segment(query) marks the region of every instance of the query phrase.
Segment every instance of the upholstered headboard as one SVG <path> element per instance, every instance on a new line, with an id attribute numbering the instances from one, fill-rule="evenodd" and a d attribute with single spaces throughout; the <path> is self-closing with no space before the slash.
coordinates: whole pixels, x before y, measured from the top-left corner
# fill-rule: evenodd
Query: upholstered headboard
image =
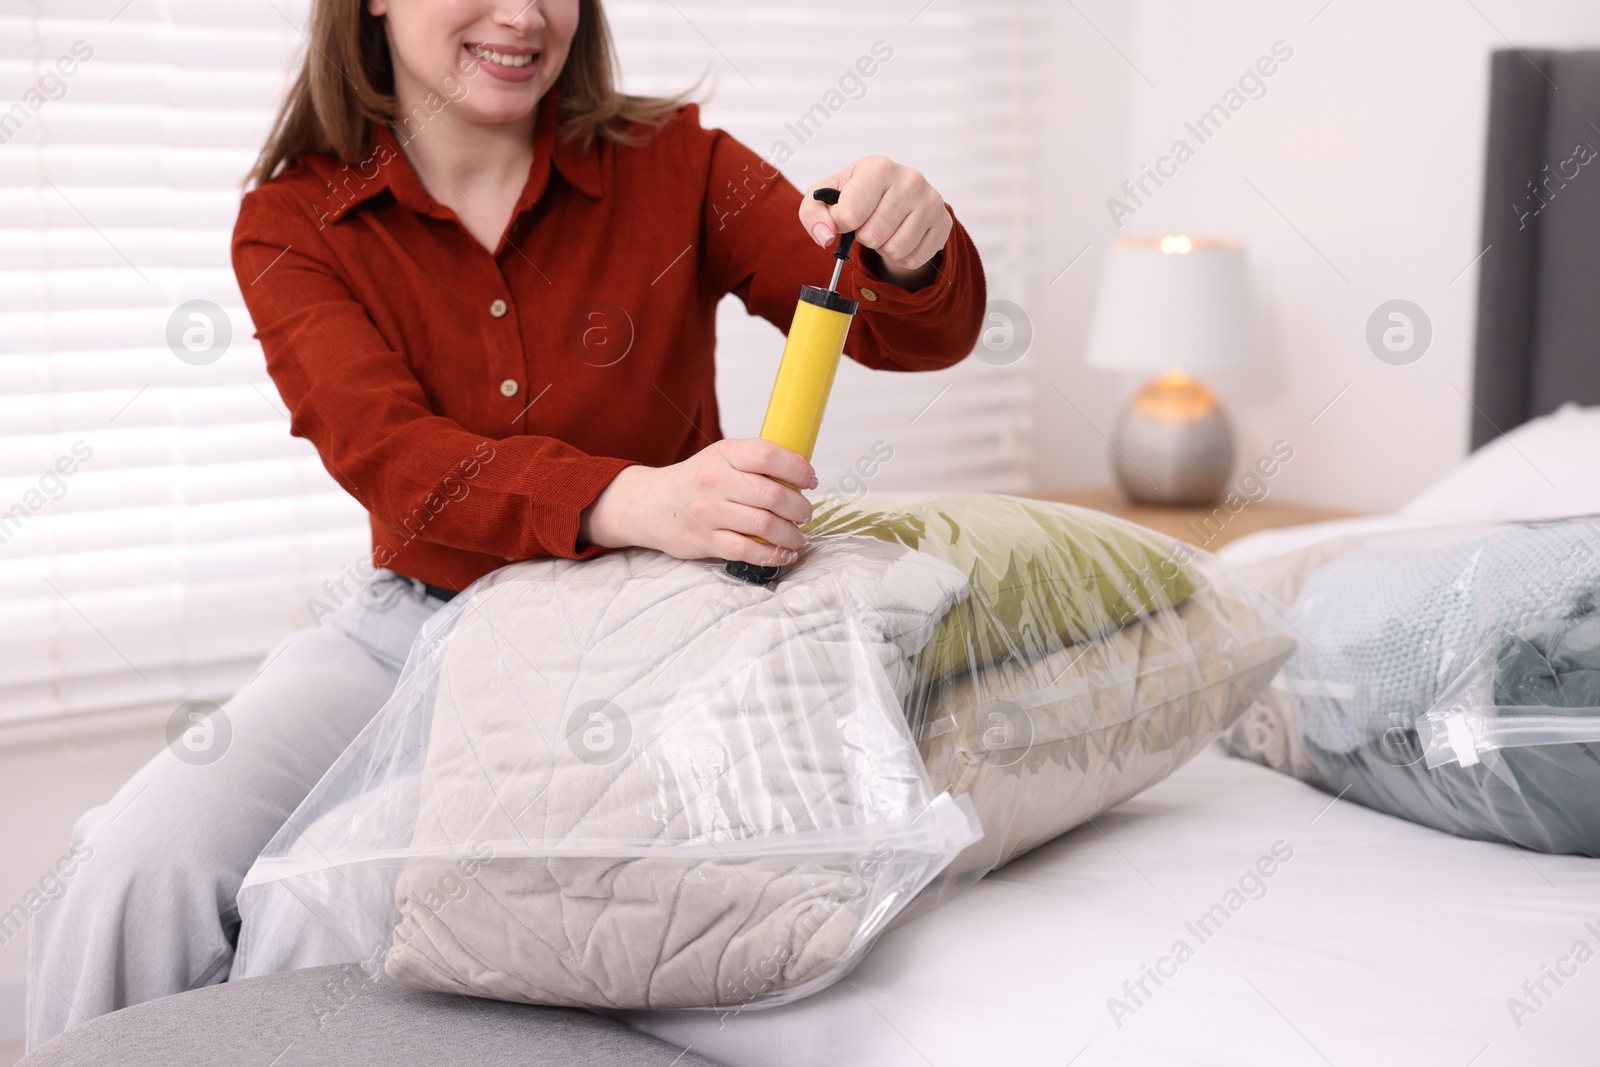
<path id="1" fill-rule="evenodd" d="M 1481 246 L 1490 247 L 1480 262 L 1472 440 L 1475 448 L 1531 418 L 1548 413 L 1567 400 L 1600 404 L 1600 51 L 1512 50 L 1493 53 Z"/>

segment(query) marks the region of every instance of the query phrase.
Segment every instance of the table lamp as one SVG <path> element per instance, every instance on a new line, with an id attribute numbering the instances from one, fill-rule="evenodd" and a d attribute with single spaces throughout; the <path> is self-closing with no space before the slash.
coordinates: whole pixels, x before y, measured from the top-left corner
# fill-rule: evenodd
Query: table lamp
<path id="1" fill-rule="evenodd" d="M 1180 235 L 1116 237 L 1097 300 L 1085 361 L 1093 368 L 1156 376 L 1138 390 L 1120 414 L 1112 432 L 1113 465 L 1121 489 L 1135 502 L 1175 505 L 1207 504 L 1218 499 L 1232 471 L 1234 449 L 1231 428 L 1211 389 L 1189 375 L 1242 368 L 1255 361 L 1242 249 L 1238 241 Z"/>

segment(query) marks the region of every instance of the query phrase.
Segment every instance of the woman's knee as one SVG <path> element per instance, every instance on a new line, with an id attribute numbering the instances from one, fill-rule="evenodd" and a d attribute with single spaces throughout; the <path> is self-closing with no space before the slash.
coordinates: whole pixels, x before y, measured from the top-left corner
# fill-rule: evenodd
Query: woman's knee
<path id="1" fill-rule="evenodd" d="M 184 743 L 188 721 L 176 719 L 166 746 L 132 777 L 109 803 L 89 810 L 75 824 L 71 840 L 94 850 L 92 864 L 114 881 L 138 875 L 171 891 L 178 882 L 212 885 L 230 898 L 251 863 L 336 757 L 390 694 L 394 679 L 343 633 L 325 629 L 298 632 L 277 647 L 260 672 L 224 704 L 209 706 L 213 746 L 199 759 Z"/>

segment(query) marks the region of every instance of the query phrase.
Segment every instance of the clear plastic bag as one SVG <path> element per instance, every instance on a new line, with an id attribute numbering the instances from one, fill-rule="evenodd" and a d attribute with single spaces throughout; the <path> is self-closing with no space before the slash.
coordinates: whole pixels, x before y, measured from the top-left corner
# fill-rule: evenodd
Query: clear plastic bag
<path id="1" fill-rule="evenodd" d="M 819 507 L 800 558 L 770 587 L 737 582 L 715 561 L 680 561 L 643 549 L 511 565 L 478 581 L 430 620 L 416 641 L 392 699 L 324 777 L 250 870 L 239 896 L 243 925 L 233 977 L 343 960 L 415 986 L 525 1002 L 598 1008 L 759 1008 L 805 996 L 847 974 L 886 927 L 1169 774 L 1242 712 L 1295 646 L 1252 591 L 1203 554 L 1091 511 L 980 494 L 874 495 L 870 504 Z"/>
<path id="2" fill-rule="evenodd" d="M 1277 720 L 1293 740 L 1274 760 L 1238 728 L 1227 737 L 1230 750 L 1265 761 L 1365 805 L 1461 835 L 1549 851 L 1600 855 L 1600 524 L 1591 516 L 1534 522 L 1473 525 L 1376 535 L 1307 550 L 1305 566 L 1288 557 L 1244 568 L 1264 585 L 1288 576 L 1289 615 L 1303 645 L 1285 668 L 1279 686 L 1252 710 L 1250 721 Z"/>
<path id="3" fill-rule="evenodd" d="M 1514 628 L 1501 624 L 1489 628 L 1483 650 L 1417 723 L 1424 761 L 1430 769 L 1453 763 L 1465 768 L 1480 763 L 1485 753 L 1503 749 L 1553 745 L 1600 744 L 1600 616 L 1593 613 L 1600 598 L 1600 575 L 1577 582 L 1590 596 L 1573 607 L 1584 614 L 1539 619 Z"/>
<path id="4" fill-rule="evenodd" d="M 987 834 L 954 860 L 918 902 L 916 913 L 1027 851 L 1077 827 L 1177 770 L 1237 719 L 1295 648 L 1293 639 L 1263 614 L 1247 587 L 1229 590 L 1230 578 L 1218 568 L 1209 582 L 1178 605 L 1153 613 L 1100 638 L 1044 657 L 1014 660 L 955 678 L 935 689 L 921 706 L 918 744 L 935 783 L 974 800 Z"/>
<path id="5" fill-rule="evenodd" d="M 277 894 L 290 893 L 338 937 L 346 955 L 412 985 L 529 1002 L 597 1007 L 715 1006 L 800 996 L 848 970 L 893 913 L 982 831 L 968 808 L 932 790 L 901 713 L 913 658 L 966 584 L 958 571 L 930 557 L 874 541 L 820 542 L 775 586 L 749 586 L 714 567 L 635 548 L 586 561 L 544 560 L 507 567 L 475 583 L 433 618 L 416 641 L 393 698 L 326 775 L 251 870 L 239 898 L 247 926 L 236 974 L 259 972 L 277 931 L 251 916 L 293 911 Z"/>
<path id="6" fill-rule="evenodd" d="M 1503 749 L 1545 745 L 1600 744 L 1600 705 L 1566 709 L 1567 714 L 1551 714 L 1551 709 L 1544 706 L 1514 705 L 1503 706 L 1489 705 L 1476 707 L 1446 700 L 1443 706 L 1432 710 L 1417 723 L 1424 758 L 1429 769 L 1454 763 L 1464 767 L 1479 763 L 1484 753 Z"/>

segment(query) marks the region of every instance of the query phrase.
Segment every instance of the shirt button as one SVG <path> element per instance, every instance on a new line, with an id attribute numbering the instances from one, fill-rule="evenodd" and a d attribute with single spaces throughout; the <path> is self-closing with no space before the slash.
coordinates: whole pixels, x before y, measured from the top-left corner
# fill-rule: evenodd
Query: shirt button
<path id="1" fill-rule="evenodd" d="M 859 295 L 864 299 L 870 302 L 874 302 L 878 299 L 878 295 L 875 290 L 868 288 L 859 288 Z"/>
<path id="2" fill-rule="evenodd" d="M 500 392 L 502 396 L 509 398 L 516 396 L 519 390 L 519 386 L 516 380 L 510 379 L 505 379 L 500 385 Z"/>
<path id="3" fill-rule="evenodd" d="M 507 313 L 508 307 L 507 303 L 502 299 L 496 298 L 490 305 L 490 314 L 496 318 L 501 318 Z"/>

